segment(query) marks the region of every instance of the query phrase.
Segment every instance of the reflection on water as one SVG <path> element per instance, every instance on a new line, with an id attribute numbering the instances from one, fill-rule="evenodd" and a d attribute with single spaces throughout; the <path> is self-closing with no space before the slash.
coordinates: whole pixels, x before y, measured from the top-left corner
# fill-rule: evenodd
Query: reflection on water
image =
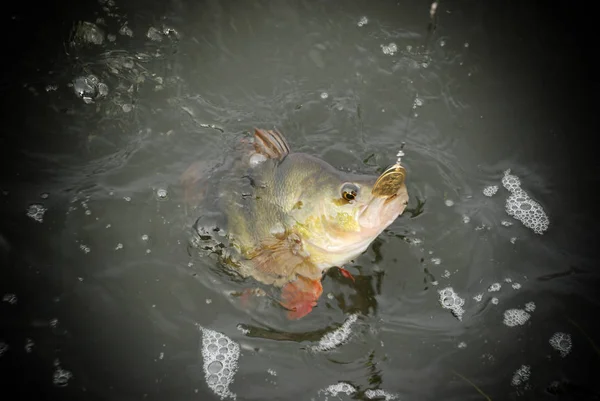
<path id="1" fill-rule="evenodd" d="M 578 93 L 578 76 L 566 68 L 576 66 L 571 33 L 564 33 L 536 7 L 479 3 L 438 3 L 432 21 L 431 5 L 414 1 L 346 2 L 157 2 L 102 0 L 63 10 L 64 27 L 23 9 L 14 11 L 6 29 L 26 39 L 14 68 L 19 78 L 3 79 L 2 87 L 15 109 L 4 118 L 5 135 L 0 138 L 0 264 L 0 358 L 5 388 L 32 395 L 82 399 L 236 398 L 241 400 L 410 399 L 598 399 L 598 331 L 591 317 L 597 307 L 595 257 L 594 199 L 589 196 L 598 174 L 584 165 L 593 149 L 575 133 L 593 130 L 591 106 L 583 101 L 567 110 L 560 80 Z M 215 227 L 223 224 L 207 210 L 191 207 L 180 177 L 196 182 L 224 161 L 240 135 L 256 127 L 269 129 L 275 126 L 285 133 L 293 149 L 320 157 L 341 170 L 378 174 L 400 157 L 407 171 L 410 202 L 405 213 L 372 243 L 368 250 L 345 267 L 354 277 L 354 282 L 335 269 L 326 273 L 318 306 L 305 318 L 292 322 L 270 297 L 255 297 L 245 308 L 237 295 L 254 284 L 227 273 L 213 256 L 188 247 L 193 224 L 202 213 Z M 550 37 L 537 38 L 531 25 L 553 28 Z M 552 43 L 553 51 L 541 51 L 540 43 Z"/>

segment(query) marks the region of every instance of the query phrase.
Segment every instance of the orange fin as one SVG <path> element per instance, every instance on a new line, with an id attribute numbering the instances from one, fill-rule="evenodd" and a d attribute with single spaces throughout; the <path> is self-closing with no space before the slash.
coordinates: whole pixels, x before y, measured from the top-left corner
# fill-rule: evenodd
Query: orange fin
<path id="1" fill-rule="evenodd" d="M 263 155 L 268 158 L 282 160 L 290 153 L 290 148 L 284 136 L 277 130 L 266 130 L 255 128 L 254 135 L 254 145 L 255 151 Z"/>
<path id="2" fill-rule="evenodd" d="M 298 276 L 296 280 L 285 285 L 282 290 L 281 299 L 280 304 L 288 310 L 287 316 L 289 320 L 294 320 L 302 318 L 312 311 L 313 307 L 317 305 L 317 301 L 323 292 L 323 288 L 320 280 L 313 280 L 306 278 L 303 276 Z"/>
<path id="3" fill-rule="evenodd" d="M 276 282 L 288 282 L 295 279 L 296 274 L 303 276 L 310 280 L 321 279 L 322 275 L 321 271 L 308 261 L 304 252 L 301 238 L 296 233 L 284 233 L 277 237 L 275 236 L 263 240 L 258 248 L 246 255 L 252 262 L 255 269 L 255 278 L 264 283 L 269 284 Z"/>
<path id="4" fill-rule="evenodd" d="M 342 275 L 343 276 L 350 279 L 354 282 L 355 282 L 355 279 L 351 273 L 347 270 L 341 267 L 338 267 L 339 270 Z"/>

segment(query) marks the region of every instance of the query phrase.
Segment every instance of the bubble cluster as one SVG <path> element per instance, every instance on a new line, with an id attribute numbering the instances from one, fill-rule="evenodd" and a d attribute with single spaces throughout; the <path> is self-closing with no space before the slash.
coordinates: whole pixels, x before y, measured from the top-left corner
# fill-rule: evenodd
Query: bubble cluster
<path id="1" fill-rule="evenodd" d="M 361 27 L 367 24 L 368 22 L 368 18 L 366 16 L 362 16 L 357 23 L 358 27 Z"/>
<path id="2" fill-rule="evenodd" d="M 459 297 L 454 291 L 452 287 L 447 287 L 443 289 L 438 291 L 440 295 L 439 301 L 444 309 L 450 309 L 452 313 L 458 320 L 462 320 L 462 315 L 464 314 L 464 310 L 462 307 L 464 306 L 465 300 Z"/>
<path id="3" fill-rule="evenodd" d="M 7 293 L 2 297 L 3 302 L 6 302 L 12 305 L 16 304 L 17 302 L 17 297 L 16 295 L 11 293 Z"/>
<path id="4" fill-rule="evenodd" d="M 72 84 L 75 94 L 83 100 L 87 104 L 93 103 L 95 99 L 96 100 L 105 97 L 108 93 L 108 86 L 100 81 L 99 78 L 91 74 L 87 76 L 83 76 L 75 78 Z"/>
<path id="5" fill-rule="evenodd" d="M 43 221 L 43 217 L 47 209 L 42 205 L 40 204 L 33 204 L 31 205 L 30 205 L 27 211 L 27 216 L 40 223 L 44 222 Z"/>
<path id="6" fill-rule="evenodd" d="M 397 51 L 398 49 L 396 44 L 392 42 L 387 45 L 381 45 L 382 50 L 384 54 L 389 55 L 394 55 Z"/>
<path id="7" fill-rule="evenodd" d="M 146 35 L 150 40 L 159 42 L 162 41 L 162 36 L 161 31 L 156 28 L 152 27 L 151 26 L 148 30 Z"/>
<path id="8" fill-rule="evenodd" d="M 512 378 L 511 383 L 514 386 L 519 386 L 525 384 L 529 379 L 531 374 L 531 370 L 530 366 L 526 365 L 522 365 L 519 369 L 516 370 Z"/>
<path id="9" fill-rule="evenodd" d="M 563 358 L 567 356 L 570 352 L 572 348 L 572 342 L 571 337 L 569 334 L 561 332 L 555 332 L 551 337 L 549 341 L 550 345 L 556 350 L 560 352 L 560 354 Z"/>
<path id="10" fill-rule="evenodd" d="M 398 396 L 385 391 L 386 390 L 378 389 L 374 390 L 370 389 L 367 389 L 364 394 L 365 395 L 367 399 L 382 398 L 386 401 L 389 401 L 398 399 Z"/>
<path id="11" fill-rule="evenodd" d="M 325 395 L 336 396 L 341 393 L 348 395 L 350 395 L 356 392 L 356 388 L 349 384 L 344 382 L 341 382 L 334 385 L 331 385 L 324 389 L 319 391 L 319 393 L 324 393 Z"/>
<path id="12" fill-rule="evenodd" d="M 513 327 L 525 324 L 529 319 L 531 315 L 524 310 L 520 309 L 509 309 L 504 312 L 504 318 L 503 322 L 506 326 Z"/>
<path id="13" fill-rule="evenodd" d="M 520 180 L 515 176 L 510 174 L 510 170 L 507 170 L 502 180 L 503 186 L 512 193 L 507 199 L 505 205 L 506 212 L 511 216 L 520 221 L 527 227 L 531 229 L 538 234 L 543 234 L 548 228 L 549 224 L 549 220 L 543 209 L 539 203 L 530 198 L 528 194 L 520 187 Z"/>
<path id="14" fill-rule="evenodd" d="M 533 302 L 527 302 L 529 303 L 525 304 L 525 310 L 530 313 L 535 311 L 536 307 L 535 303 Z"/>
<path id="15" fill-rule="evenodd" d="M 72 377 L 72 373 L 70 371 L 63 369 L 59 366 L 56 366 L 56 368 L 53 375 L 53 383 L 55 386 L 62 387 L 67 386 L 69 381 Z"/>
<path id="16" fill-rule="evenodd" d="M 205 379 L 207 384 L 212 391 L 222 399 L 229 397 L 235 399 L 236 395 L 229 390 L 229 386 L 233 382 L 234 376 L 237 370 L 237 362 L 239 358 L 240 349 L 239 345 L 221 333 L 205 328 L 200 328 L 202 332 L 202 347 L 203 367 L 205 374 Z"/>
<path id="17" fill-rule="evenodd" d="M 327 351 L 335 348 L 345 342 L 349 337 L 351 333 L 351 327 L 357 320 L 357 316 L 358 315 L 354 314 L 349 316 L 346 320 L 340 327 L 333 331 L 326 334 L 320 339 L 319 343 L 311 348 L 315 351 Z"/>
<path id="18" fill-rule="evenodd" d="M 158 188 L 156 192 L 158 199 L 163 200 L 167 198 L 168 197 L 168 193 L 166 189 L 162 188 Z"/>
<path id="19" fill-rule="evenodd" d="M 476 295 L 472 298 L 477 302 L 480 302 L 481 301 L 483 297 L 483 293 L 481 293 Z"/>
<path id="20" fill-rule="evenodd" d="M 74 33 L 72 44 L 88 44 L 101 45 L 104 40 L 104 32 L 96 25 L 90 22 L 84 21 L 79 22 L 75 28 Z"/>
<path id="21" fill-rule="evenodd" d="M 446 206 L 451 207 L 454 205 L 454 201 L 450 199 L 446 199 L 444 203 L 445 203 Z"/>
<path id="22" fill-rule="evenodd" d="M 496 185 L 491 185 L 493 186 L 488 186 L 483 189 L 483 194 L 488 197 L 490 197 L 496 194 L 498 190 L 498 186 Z"/>
<path id="23" fill-rule="evenodd" d="M 488 288 L 488 292 L 496 292 L 500 290 L 501 288 L 501 284 L 499 283 L 494 283 Z"/>
<path id="24" fill-rule="evenodd" d="M 464 342 L 460 342 L 457 347 L 461 349 L 463 349 L 467 347 L 467 346 L 466 342 L 462 341 Z"/>
<path id="25" fill-rule="evenodd" d="M 29 338 L 27 338 L 25 342 L 25 346 L 24 347 L 26 352 L 29 353 L 32 351 L 34 344 L 33 340 Z"/>
<path id="26" fill-rule="evenodd" d="M 517 283 L 513 283 L 512 286 L 512 288 L 516 290 L 521 288 L 521 284 Z"/>

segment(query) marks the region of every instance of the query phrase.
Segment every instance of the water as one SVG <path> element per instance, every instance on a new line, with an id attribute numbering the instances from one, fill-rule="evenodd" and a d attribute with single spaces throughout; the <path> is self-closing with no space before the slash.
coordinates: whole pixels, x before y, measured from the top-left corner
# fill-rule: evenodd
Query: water
<path id="1" fill-rule="evenodd" d="M 596 198 L 592 195 L 597 184 L 596 151 L 587 136 L 598 129 L 590 63 L 585 9 L 573 20 L 567 11 L 520 3 L 440 2 L 435 10 L 436 29 L 428 35 L 431 5 L 417 1 L 193 2 L 123 2 L 108 0 L 31 13 L 27 4 L 12 4 L 2 23 L 10 72 L 1 77 L 6 107 L 0 146 L 0 263 L 0 360 L 2 391 L 64 399 L 219 399 L 219 395 L 236 395 L 238 400 L 305 400 L 348 399 L 453 400 L 484 399 L 479 390 L 494 400 L 598 399 L 600 331 L 594 318 L 598 305 Z M 230 293 L 249 287 L 220 271 L 213 259 L 188 253 L 189 230 L 196 215 L 184 205 L 179 177 L 195 161 L 200 171 L 221 158 L 239 133 L 256 127 L 281 129 L 294 150 L 315 154 L 342 169 L 374 172 L 402 159 L 408 173 L 409 209 L 360 258 L 345 267 L 355 276 L 355 284 L 333 269 L 323 280 L 324 291 L 317 308 L 303 320 L 289 322 L 281 310 L 259 298 L 252 309 L 244 310 Z M 507 200 L 513 195 L 501 182 L 508 169 L 548 219 L 548 228 L 538 230 L 507 213 Z M 203 341 L 203 332 L 226 337 L 229 371 Z"/>

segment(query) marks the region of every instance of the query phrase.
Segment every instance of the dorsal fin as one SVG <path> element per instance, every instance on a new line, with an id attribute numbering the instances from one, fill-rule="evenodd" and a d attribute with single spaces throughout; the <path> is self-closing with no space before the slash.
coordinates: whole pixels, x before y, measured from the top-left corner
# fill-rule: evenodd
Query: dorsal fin
<path id="1" fill-rule="evenodd" d="M 266 130 L 255 128 L 254 135 L 254 145 L 255 151 L 263 155 L 268 158 L 282 160 L 290 153 L 290 148 L 285 138 L 277 129 L 271 130 Z"/>

